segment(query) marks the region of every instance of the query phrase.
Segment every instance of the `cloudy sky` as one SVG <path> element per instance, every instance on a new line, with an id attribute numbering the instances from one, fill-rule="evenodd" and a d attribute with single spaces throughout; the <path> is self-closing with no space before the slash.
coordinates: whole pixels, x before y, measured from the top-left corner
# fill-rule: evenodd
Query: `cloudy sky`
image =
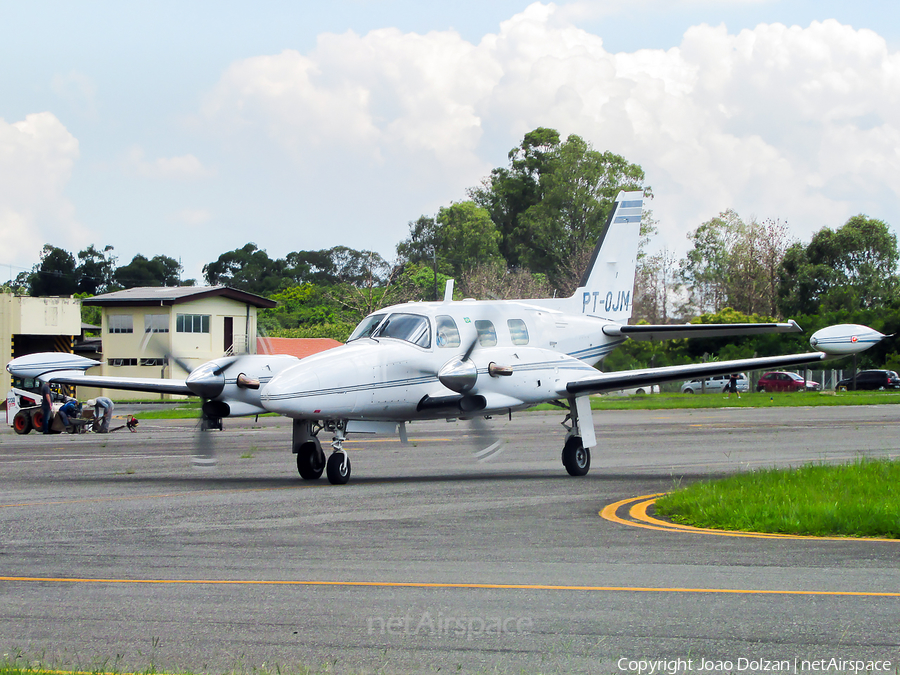
<path id="1" fill-rule="evenodd" d="M 349 0 L 242 3 L 222 1 L 92 2 L 0 2 L 0 281 L 32 267 L 44 242 L 76 252 L 89 244 L 114 246 L 121 265 L 138 253 L 180 258 L 187 277 L 201 278 L 201 265 L 251 241 L 275 258 L 292 251 L 344 245 L 377 251 L 390 260 L 413 219 L 463 198 L 533 128 L 547 125 L 642 165 L 656 197 L 650 204 L 662 233 L 654 244 L 685 252 L 687 232 L 729 207 L 746 217 L 782 219 L 802 241 L 823 226 L 838 227 L 850 216 L 862 212 L 900 228 L 900 5 L 894 0 L 849 3 L 843 0 L 605 0 L 544 3 L 521 0 Z"/>

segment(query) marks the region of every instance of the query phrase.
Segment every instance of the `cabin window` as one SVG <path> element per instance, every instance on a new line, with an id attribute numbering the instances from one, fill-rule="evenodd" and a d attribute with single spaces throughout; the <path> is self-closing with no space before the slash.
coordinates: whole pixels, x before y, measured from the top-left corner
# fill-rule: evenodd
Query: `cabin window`
<path id="1" fill-rule="evenodd" d="M 109 333 L 133 333 L 133 319 L 132 315 L 116 314 L 108 315 L 108 325 Z"/>
<path id="2" fill-rule="evenodd" d="M 509 329 L 512 343 L 515 345 L 527 345 L 529 342 L 529 336 L 526 324 L 522 319 L 509 319 L 507 322 Z"/>
<path id="3" fill-rule="evenodd" d="M 424 348 L 431 348 L 431 335 L 430 324 L 426 316 L 398 313 L 389 315 L 373 334 L 373 337 L 382 337 L 400 339 L 417 345 Z"/>
<path id="4" fill-rule="evenodd" d="M 366 317 L 357 327 L 349 337 L 348 342 L 358 339 L 367 337 L 371 337 L 375 330 L 387 314 L 377 314 Z"/>
<path id="5" fill-rule="evenodd" d="M 478 336 L 478 342 L 481 347 L 491 347 L 497 345 L 497 335 L 496 330 L 492 322 L 487 320 L 476 320 L 475 325 Z"/>
<path id="6" fill-rule="evenodd" d="M 436 328 L 436 343 L 439 348 L 454 348 L 459 347 L 461 343 L 460 336 L 457 326 L 453 318 L 449 316 L 437 316 L 435 320 Z"/>
<path id="7" fill-rule="evenodd" d="M 177 314 L 176 319 L 176 332 L 181 333 L 210 333 L 210 315 Z"/>

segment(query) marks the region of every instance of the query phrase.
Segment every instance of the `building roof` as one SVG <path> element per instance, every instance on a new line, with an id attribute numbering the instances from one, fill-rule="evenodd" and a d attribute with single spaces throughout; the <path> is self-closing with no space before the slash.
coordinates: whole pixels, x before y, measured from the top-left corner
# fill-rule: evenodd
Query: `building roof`
<path id="1" fill-rule="evenodd" d="M 328 338 L 283 338 L 257 337 L 257 354 L 284 354 L 303 358 L 341 345 L 342 343 L 336 340 Z"/>
<path id="2" fill-rule="evenodd" d="M 95 296 L 82 300 L 83 305 L 94 306 L 169 306 L 209 297 L 219 296 L 231 299 L 260 308 L 273 308 L 277 306 L 276 302 L 260 296 L 224 286 L 186 286 L 182 287 L 138 287 Z"/>

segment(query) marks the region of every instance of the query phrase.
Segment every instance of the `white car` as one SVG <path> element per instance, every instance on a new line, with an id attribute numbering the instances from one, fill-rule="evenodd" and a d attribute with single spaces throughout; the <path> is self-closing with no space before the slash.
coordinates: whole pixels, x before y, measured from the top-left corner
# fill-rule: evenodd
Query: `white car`
<path id="1" fill-rule="evenodd" d="M 660 393 L 659 385 L 654 384 L 635 388 L 623 389 L 614 391 L 606 392 L 607 395 L 633 395 L 656 394 Z"/>
<path id="2" fill-rule="evenodd" d="M 729 383 L 729 375 L 720 375 L 709 378 L 705 381 L 705 389 L 706 393 L 724 393 Z M 700 379 L 688 381 L 683 383 L 681 387 L 681 392 L 689 394 L 702 393 L 703 389 Z M 737 388 L 738 392 L 748 392 L 750 389 L 750 384 L 746 373 L 740 373 L 737 382 Z"/>

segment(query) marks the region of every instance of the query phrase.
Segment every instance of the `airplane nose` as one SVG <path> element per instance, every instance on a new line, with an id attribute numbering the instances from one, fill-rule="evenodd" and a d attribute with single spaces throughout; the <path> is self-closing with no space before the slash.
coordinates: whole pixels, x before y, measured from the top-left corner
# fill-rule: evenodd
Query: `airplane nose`
<path id="1" fill-rule="evenodd" d="M 274 376 L 261 390 L 260 399 L 262 406 L 272 412 L 293 417 L 304 414 L 313 414 L 313 410 L 306 410 L 311 402 L 307 394 L 321 389 L 318 375 L 314 370 L 302 365 L 298 365 Z"/>

